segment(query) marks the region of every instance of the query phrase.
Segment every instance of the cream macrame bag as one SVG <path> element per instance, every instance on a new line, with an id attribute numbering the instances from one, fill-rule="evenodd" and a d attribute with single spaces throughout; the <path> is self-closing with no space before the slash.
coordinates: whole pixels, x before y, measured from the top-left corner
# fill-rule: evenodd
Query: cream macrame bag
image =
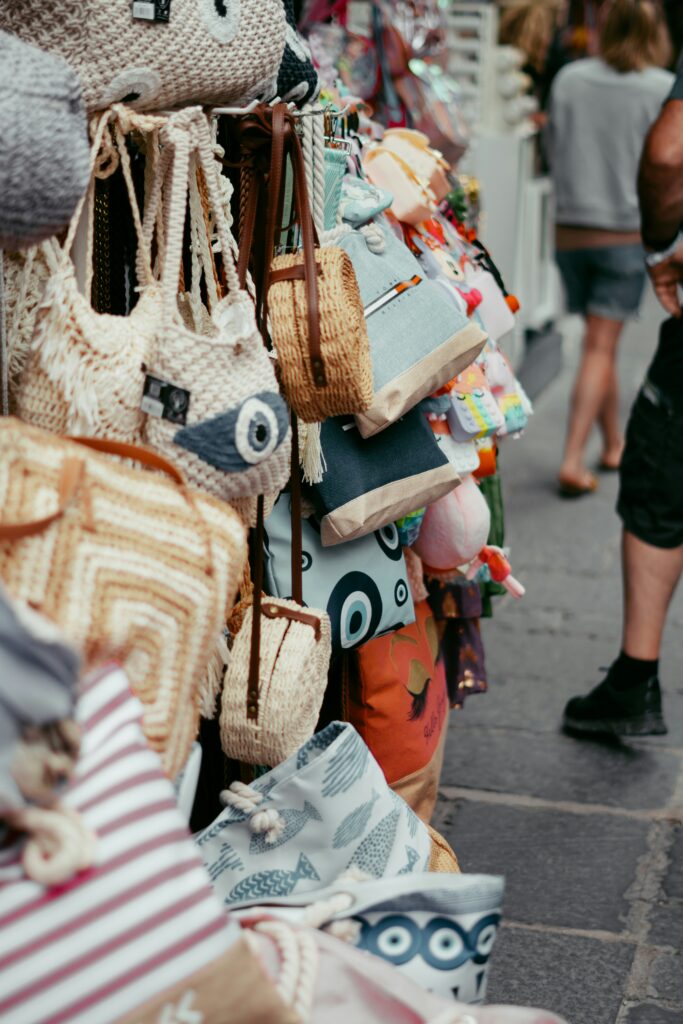
<path id="1" fill-rule="evenodd" d="M 85 295 L 79 289 L 71 251 L 83 210 L 84 200 L 76 211 L 63 246 L 51 239 L 40 247 L 34 263 L 49 267 L 49 275 L 36 313 L 31 345 L 16 388 L 14 407 L 18 417 L 53 433 L 98 436 L 129 443 L 140 443 L 144 418 L 141 403 L 144 378 L 143 367 L 153 353 L 161 318 L 161 289 L 153 277 L 148 254 L 142 242 L 142 228 L 124 135 L 133 128 L 144 133 L 157 130 L 161 120 L 145 118 L 119 107 L 105 113 L 96 126 L 91 154 L 91 178 L 89 194 L 92 200 L 96 168 L 104 153 L 111 170 L 121 163 L 138 238 L 141 296 L 128 317 L 96 313 L 90 302 L 92 271 L 93 226 L 92 209 L 88 221 Z M 114 132 L 115 148 L 110 143 L 109 130 Z M 17 344 L 17 353 L 22 354 L 23 344 Z"/>
<path id="2" fill-rule="evenodd" d="M 163 190 L 166 207 L 164 253 L 161 275 L 162 313 L 154 355 L 146 363 L 144 439 L 180 467 L 191 483 L 227 501 L 280 492 L 288 477 L 291 445 L 288 410 L 278 388 L 273 365 L 257 328 L 253 303 L 246 290 L 240 288 L 234 260 L 235 246 L 226 220 L 220 186 L 220 172 L 214 156 L 208 120 L 200 108 L 191 108 L 171 115 L 159 133 L 163 147 L 161 171 L 155 175 L 143 226 L 144 249 L 150 246 Z M 200 333 L 188 327 L 179 312 L 177 296 L 191 167 L 201 168 L 220 246 L 228 294 L 212 305 L 209 333 Z M 212 304 L 211 288 L 207 289 L 208 300 Z M 170 175 L 170 188 L 163 184 Z"/>

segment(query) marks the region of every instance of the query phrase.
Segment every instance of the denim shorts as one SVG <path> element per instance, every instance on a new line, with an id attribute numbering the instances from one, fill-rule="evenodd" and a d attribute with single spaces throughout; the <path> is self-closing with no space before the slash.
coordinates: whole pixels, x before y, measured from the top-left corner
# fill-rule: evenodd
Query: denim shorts
<path id="1" fill-rule="evenodd" d="M 557 250 L 556 259 L 566 290 L 568 311 L 572 313 L 591 314 L 613 320 L 623 321 L 638 314 L 646 280 L 642 245 L 636 243 L 601 247 L 564 250 Z"/>

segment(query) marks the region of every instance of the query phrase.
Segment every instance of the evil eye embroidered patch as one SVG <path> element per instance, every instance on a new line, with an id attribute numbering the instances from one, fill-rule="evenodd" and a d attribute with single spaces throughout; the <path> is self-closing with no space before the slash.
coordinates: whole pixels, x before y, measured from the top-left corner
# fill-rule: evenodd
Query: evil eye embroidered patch
<path id="1" fill-rule="evenodd" d="M 148 67 L 132 66 L 124 69 L 112 78 L 102 93 L 101 100 L 104 105 L 122 102 L 134 107 L 143 107 L 151 105 L 161 91 L 161 78 L 157 72 Z"/>
<path id="2" fill-rule="evenodd" d="M 238 406 L 210 419 L 194 425 L 184 427 L 175 434 L 174 442 L 194 454 L 215 468 L 230 473 L 245 471 L 267 459 L 283 442 L 287 434 L 289 422 L 286 403 L 277 392 L 263 392 L 248 398 Z"/>

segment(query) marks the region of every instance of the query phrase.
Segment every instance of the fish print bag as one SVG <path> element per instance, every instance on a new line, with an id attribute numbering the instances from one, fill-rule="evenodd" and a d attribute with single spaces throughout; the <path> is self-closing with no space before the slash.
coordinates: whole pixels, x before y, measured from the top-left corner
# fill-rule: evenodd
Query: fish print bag
<path id="1" fill-rule="evenodd" d="M 349 724 L 334 722 L 315 735 L 290 758 L 248 786 L 236 781 L 221 795 L 227 806 L 211 825 L 194 837 L 216 890 L 226 905 L 248 906 L 295 893 L 316 893 L 353 867 L 377 879 L 428 870 L 431 856 L 431 840 L 428 830 L 402 799 L 391 791 L 377 762 L 356 730 Z"/>

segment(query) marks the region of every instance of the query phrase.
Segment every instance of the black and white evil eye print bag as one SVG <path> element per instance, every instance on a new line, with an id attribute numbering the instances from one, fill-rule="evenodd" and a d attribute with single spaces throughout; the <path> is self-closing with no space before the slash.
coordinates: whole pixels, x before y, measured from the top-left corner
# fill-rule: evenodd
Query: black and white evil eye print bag
<path id="1" fill-rule="evenodd" d="M 330 548 L 322 547 L 320 526 L 315 517 L 302 520 L 302 589 L 304 605 L 326 610 L 331 622 L 333 653 L 352 649 L 374 638 L 415 622 L 415 611 L 408 580 L 405 560 L 397 528 L 393 522 L 363 538 Z M 265 589 L 271 596 L 285 598 L 292 595 L 291 566 L 291 526 L 290 495 L 282 492 L 265 524 Z"/>
<path id="2" fill-rule="evenodd" d="M 79 74 L 88 111 L 100 110 L 121 101 L 141 110 L 166 110 L 189 104 L 218 105 L 224 103 L 240 103 L 256 97 L 271 100 L 277 93 L 277 78 L 284 51 L 287 26 L 282 0 L 113 0 L 62 0 L 58 3 L 46 3 L 42 0 L 14 0 L 0 4 L 0 27 L 35 45 L 63 56 Z"/>

